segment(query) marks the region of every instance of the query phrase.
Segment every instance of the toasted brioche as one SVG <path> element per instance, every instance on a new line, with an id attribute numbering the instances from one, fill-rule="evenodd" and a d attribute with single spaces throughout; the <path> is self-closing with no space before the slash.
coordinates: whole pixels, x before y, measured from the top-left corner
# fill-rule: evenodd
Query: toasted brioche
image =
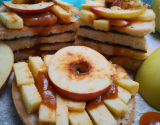
<path id="1" fill-rule="evenodd" d="M 12 87 L 12 95 L 15 106 L 20 117 L 24 125 L 37 125 L 38 123 L 38 112 L 33 113 L 29 115 L 29 114 L 26 113 L 25 108 L 23 104 L 19 89 L 18 88 L 17 86 L 15 77 L 13 78 Z M 132 97 L 129 102 L 128 105 L 130 111 L 129 112 L 124 115 L 126 116 L 119 118 L 121 117 L 117 118 L 119 117 L 115 117 L 118 123 L 118 125 L 122 125 L 120 124 L 123 123 L 123 125 L 130 125 L 132 122 L 134 118 L 135 113 L 135 109 L 136 105 L 135 96 L 132 96 Z"/>
<path id="2" fill-rule="evenodd" d="M 0 21 L 0 38 L 1 40 L 6 39 L 13 39 L 23 37 L 27 37 L 34 36 L 38 35 L 45 36 L 52 34 L 63 33 L 67 31 L 76 31 L 77 29 L 77 24 L 78 23 L 74 22 L 70 24 L 57 24 L 50 27 L 39 27 L 41 26 L 33 27 L 29 27 L 25 26 L 21 29 L 10 29 L 6 28 Z"/>
<path id="3" fill-rule="evenodd" d="M 137 71 L 140 66 L 143 62 L 145 60 L 141 60 L 133 59 L 128 57 L 122 56 L 118 56 L 116 57 L 111 57 L 110 60 L 111 61 L 116 64 L 122 65 L 122 66 L 126 67 L 126 68 L 131 70 L 135 72 Z M 149 56 L 154 50 L 152 48 L 148 47 L 147 55 Z"/>
<path id="4" fill-rule="evenodd" d="M 144 21 L 128 20 L 129 22 L 129 24 L 125 26 L 121 27 L 120 26 L 112 27 L 111 26 L 111 30 L 113 30 L 117 31 L 121 33 L 123 33 L 134 36 L 144 36 L 154 31 L 155 29 L 155 21 L 153 20 L 144 22 Z M 89 23 L 82 20 L 78 20 L 78 25 L 83 26 L 88 26 L 93 28 L 93 23 L 91 22 Z"/>
<path id="5" fill-rule="evenodd" d="M 74 42 L 62 42 L 64 43 L 60 43 L 48 45 L 40 45 L 39 48 L 40 51 L 47 51 L 54 50 L 58 50 L 62 48 L 68 46 L 70 46 L 74 45 Z"/>
<path id="6" fill-rule="evenodd" d="M 140 50 L 147 51 L 148 46 L 147 45 L 146 39 L 143 37 L 136 37 L 128 35 L 121 34 L 117 33 L 109 32 L 95 31 L 97 30 L 86 28 L 79 28 L 77 31 L 77 35 L 81 36 L 95 40 L 99 41 L 103 43 L 113 44 L 118 45 L 122 45 L 128 47 L 130 47 L 134 49 L 138 49 Z"/>
<path id="7" fill-rule="evenodd" d="M 105 44 L 92 40 L 82 37 L 78 36 L 76 39 L 76 45 L 80 45 L 87 46 L 94 49 L 103 54 L 105 54 L 111 56 L 126 56 L 131 58 L 143 60 L 147 57 L 147 53 L 140 51 L 135 50 L 128 48 L 124 47 L 120 47 L 111 45 Z"/>

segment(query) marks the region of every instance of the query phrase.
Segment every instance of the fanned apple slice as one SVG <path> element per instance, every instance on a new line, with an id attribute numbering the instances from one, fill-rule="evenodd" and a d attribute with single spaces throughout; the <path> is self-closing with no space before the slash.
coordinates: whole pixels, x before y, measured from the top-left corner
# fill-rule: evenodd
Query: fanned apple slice
<path id="1" fill-rule="evenodd" d="M 10 2 L 12 1 L 5 2 L 7 1 L 3 1 L 3 5 L 8 8 L 9 8 L 14 11 L 16 12 L 25 13 L 33 13 L 45 11 L 53 7 L 54 3 L 52 2 L 43 2 L 35 4 L 14 4 Z"/>
<path id="2" fill-rule="evenodd" d="M 95 6 L 90 6 L 90 8 L 93 12 L 99 16 L 106 18 L 118 18 L 129 19 L 137 16 L 145 12 L 146 9 L 137 9 L 133 10 L 135 9 L 129 10 L 130 9 L 126 10 L 114 10 L 103 7 Z"/>

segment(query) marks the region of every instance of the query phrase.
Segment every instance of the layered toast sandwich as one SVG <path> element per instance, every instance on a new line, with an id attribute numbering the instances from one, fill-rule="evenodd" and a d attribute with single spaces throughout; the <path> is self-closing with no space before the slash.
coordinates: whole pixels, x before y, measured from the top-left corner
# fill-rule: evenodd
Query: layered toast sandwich
<path id="1" fill-rule="evenodd" d="M 86 4 L 81 5 L 82 9 L 79 14 L 81 21 L 81 25 L 77 31 L 76 45 L 82 45 L 90 47 L 98 51 L 103 54 L 107 57 L 113 62 L 124 66 L 134 71 L 136 71 L 147 56 L 148 49 L 147 42 L 144 36 L 154 31 L 155 27 L 155 20 L 155 15 L 152 9 L 147 9 L 148 5 L 145 4 L 139 0 L 96 0 L 94 1 L 86 0 Z"/>
<path id="2" fill-rule="evenodd" d="M 77 19 L 75 15 L 78 15 L 79 9 L 68 3 L 59 1 L 50 2 L 34 1 L 33 5 L 32 1 L 23 0 L 25 1 L 12 0 L 14 1 L 3 2 L 3 4 L 0 9 L 0 40 L 1 40 L 7 43 L 11 48 L 14 53 L 15 62 L 21 60 L 27 59 L 29 56 L 47 54 L 53 53 L 52 54 L 61 48 L 66 46 L 70 46 L 74 44 L 75 38 L 75 33 L 77 29 Z"/>

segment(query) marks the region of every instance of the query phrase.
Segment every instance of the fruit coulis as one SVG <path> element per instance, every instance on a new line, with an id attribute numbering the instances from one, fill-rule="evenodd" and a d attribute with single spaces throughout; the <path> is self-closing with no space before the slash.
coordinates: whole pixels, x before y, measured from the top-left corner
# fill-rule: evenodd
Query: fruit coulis
<path id="1" fill-rule="evenodd" d="M 141 117 L 139 121 L 139 125 L 160 125 L 160 113 L 154 112 L 146 112 L 148 113 L 144 113 Z"/>
<path id="2" fill-rule="evenodd" d="M 47 72 L 38 72 L 37 78 L 38 77 L 36 82 L 36 86 L 42 98 L 42 104 L 43 104 L 52 109 L 55 109 L 56 107 L 56 94 L 52 86 L 52 84 L 49 79 L 48 74 Z"/>
<path id="3" fill-rule="evenodd" d="M 107 92 L 97 98 L 87 102 L 86 108 L 88 109 L 92 109 L 104 103 L 102 102 L 107 99 L 114 99 L 118 97 L 118 87 L 117 89 L 118 85 L 116 83 L 112 83 L 109 87 L 107 91 L 105 91 Z"/>

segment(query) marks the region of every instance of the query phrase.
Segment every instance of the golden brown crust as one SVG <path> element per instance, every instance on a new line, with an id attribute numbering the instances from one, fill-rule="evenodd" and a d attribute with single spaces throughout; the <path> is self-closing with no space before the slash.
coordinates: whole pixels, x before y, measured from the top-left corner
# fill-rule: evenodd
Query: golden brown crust
<path id="1" fill-rule="evenodd" d="M 38 112 L 33 113 L 29 115 L 29 114 L 26 113 L 21 97 L 20 92 L 17 86 L 15 77 L 13 78 L 12 87 L 12 94 L 14 103 L 18 113 L 24 125 L 34 125 L 38 124 Z M 128 106 L 130 110 L 128 113 L 127 112 L 123 118 L 122 116 L 122 119 L 117 117 L 116 120 L 118 121 L 118 125 L 122 125 L 120 124 L 123 123 L 123 125 L 131 125 L 131 124 L 133 121 L 135 115 L 135 111 L 136 105 L 135 96 L 132 96 L 132 97 L 129 102 L 128 105 Z"/>

